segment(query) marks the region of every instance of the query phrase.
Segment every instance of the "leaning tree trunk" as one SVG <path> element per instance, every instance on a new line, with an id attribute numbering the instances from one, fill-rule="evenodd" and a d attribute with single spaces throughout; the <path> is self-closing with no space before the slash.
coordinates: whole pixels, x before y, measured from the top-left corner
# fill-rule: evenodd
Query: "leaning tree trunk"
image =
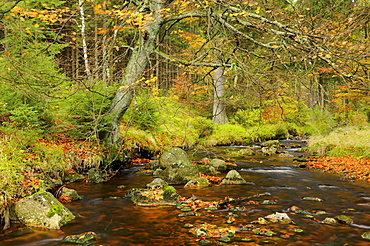
<path id="1" fill-rule="evenodd" d="M 225 109 L 224 100 L 223 102 L 224 90 L 225 78 L 224 73 L 224 69 L 223 67 L 219 67 L 215 70 L 214 75 L 214 93 L 213 114 L 213 123 L 218 124 L 226 124 L 227 122 L 227 117 Z"/>
<path id="2" fill-rule="evenodd" d="M 133 49 L 127 66 L 125 69 L 124 76 L 120 87 L 116 92 L 115 96 L 112 101 L 110 108 L 107 114 L 107 118 L 109 122 L 106 123 L 107 127 L 103 132 L 102 137 L 110 144 L 117 144 L 120 139 L 120 122 L 124 114 L 131 104 L 133 97 L 134 84 L 141 79 L 148 64 L 150 55 L 153 53 L 156 47 L 156 41 L 163 22 L 163 17 L 160 10 L 163 9 L 166 2 L 165 0 L 150 0 L 152 1 L 145 0 L 141 9 L 143 11 L 147 11 L 143 14 L 151 14 L 152 20 L 145 23 L 139 36 L 137 43 Z"/>

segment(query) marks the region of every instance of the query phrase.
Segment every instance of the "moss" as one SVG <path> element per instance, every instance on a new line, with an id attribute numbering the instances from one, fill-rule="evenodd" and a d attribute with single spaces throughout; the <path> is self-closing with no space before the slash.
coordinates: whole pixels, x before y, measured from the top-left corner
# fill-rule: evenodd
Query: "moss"
<path id="1" fill-rule="evenodd" d="M 178 196 L 177 190 L 172 186 L 166 186 L 161 189 L 164 191 L 163 196 L 164 199 L 167 200 L 172 200 L 177 198 Z"/>

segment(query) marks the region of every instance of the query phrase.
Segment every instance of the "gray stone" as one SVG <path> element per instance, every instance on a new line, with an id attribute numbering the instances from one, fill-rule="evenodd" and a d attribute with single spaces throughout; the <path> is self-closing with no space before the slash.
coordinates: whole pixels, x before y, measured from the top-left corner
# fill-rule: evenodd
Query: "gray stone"
<path id="1" fill-rule="evenodd" d="M 210 161 L 210 165 L 216 169 L 218 171 L 223 171 L 227 169 L 226 162 L 224 160 L 218 159 L 213 159 Z"/>
<path id="2" fill-rule="evenodd" d="M 280 148 L 281 145 L 279 141 L 277 140 L 267 140 L 269 141 L 262 142 L 261 145 L 263 147 L 271 147 Z"/>
<path id="3" fill-rule="evenodd" d="M 225 178 L 221 181 L 220 185 L 236 185 L 247 184 L 247 183 L 236 170 L 232 170 L 228 172 Z"/>
<path id="4" fill-rule="evenodd" d="M 272 147 L 262 147 L 261 151 L 262 151 L 263 154 L 268 156 L 273 155 L 277 153 L 277 148 L 275 147 L 270 146 Z"/>
<path id="5" fill-rule="evenodd" d="M 199 171 L 197 167 L 193 164 L 188 164 L 190 165 L 185 165 L 181 167 L 168 167 L 159 174 L 160 179 L 161 178 L 170 184 L 185 184 L 189 181 L 198 177 L 199 173 Z"/>
<path id="6" fill-rule="evenodd" d="M 14 212 L 16 216 L 20 223 L 24 224 L 25 226 L 36 227 L 51 229 L 61 229 L 59 228 L 75 218 L 75 216 L 49 192 L 38 192 L 31 196 L 27 197 L 15 202 L 14 207 Z"/>
<path id="7" fill-rule="evenodd" d="M 193 187 L 208 186 L 210 185 L 209 181 L 205 178 L 196 178 L 198 179 L 194 179 L 187 182 L 184 187 Z"/>
<path id="8" fill-rule="evenodd" d="M 152 189 L 152 190 L 156 189 L 160 189 L 166 186 L 168 186 L 168 183 L 164 181 L 164 180 L 160 178 L 157 178 L 155 179 L 150 183 L 146 185 L 147 190 L 148 189 Z"/>
<path id="9" fill-rule="evenodd" d="M 61 198 L 62 197 L 71 199 L 72 201 L 82 199 L 81 195 L 80 197 L 79 194 L 74 189 L 70 189 L 66 187 L 62 187 L 59 198 Z"/>
<path id="10" fill-rule="evenodd" d="M 238 155 L 243 156 L 250 156 L 255 154 L 255 152 L 249 147 L 247 147 L 238 151 Z"/>
<path id="11" fill-rule="evenodd" d="M 164 168 L 171 167 L 180 167 L 192 164 L 192 163 L 187 154 L 185 151 L 177 147 L 173 147 L 162 154 L 159 160 L 159 166 L 164 169 Z"/>

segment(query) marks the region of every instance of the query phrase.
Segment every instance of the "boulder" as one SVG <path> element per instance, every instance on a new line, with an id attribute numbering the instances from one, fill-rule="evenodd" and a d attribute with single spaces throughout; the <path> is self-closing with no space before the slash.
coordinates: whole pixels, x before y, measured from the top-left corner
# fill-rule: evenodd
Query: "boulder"
<path id="1" fill-rule="evenodd" d="M 212 168 L 213 166 L 215 170 L 220 171 L 225 171 L 227 169 L 226 162 L 224 160 L 220 159 L 213 159 L 210 161 L 210 165 Z"/>
<path id="2" fill-rule="evenodd" d="M 170 166 L 168 167 L 158 174 L 159 178 L 163 179 L 164 180 L 170 184 L 185 184 L 189 181 L 198 177 L 199 175 L 199 171 L 197 167 L 193 164 L 192 163 L 190 164 L 184 165 L 180 167 L 172 167 Z"/>
<path id="3" fill-rule="evenodd" d="M 129 191 L 126 195 L 126 197 L 130 197 L 132 202 L 136 205 L 143 206 L 159 206 L 163 205 L 165 206 L 172 205 L 176 205 L 179 201 L 179 195 L 175 188 L 172 186 L 165 186 L 165 187 L 158 189 L 142 189 L 134 188 Z"/>
<path id="4" fill-rule="evenodd" d="M 194 179 L 187 182 L 184 187 L 192 187 L 209 186 L 210 184 L 210 182 L 205 178 L 199 177 L 201 178 Z"/>
<path id="5" fill-rule="evenodd" d="M 75 216 L 49 192 L 39 192 L 27 197 L 22 199 L 14 203 L 14 213 L 20 223 L 30 227 L 37 227 L 49 229 L 61 229 L 59 228 L 75 218 Z"/>
<path id="6" fill-rule="evenodd" d="M 103 174 L 101 170 L 97 168 L 91 168 L 90 170 L 89 168 L 88 175 L 88 181 L 92 183 L 101 183 L 105 181 L 103 177 Z"/>
<path id="7" fill-rule="evenodd" d="M 63 199 L 72 201 L 82 199 L 81 195 L 80 197 L 79 194 L 74 189 L 70 189 L 66 187 L 62 187 L 62 190 L 61 188 L 59 198 L 61 198 Z"/>
<path id="8" fill-rule="evenodd" d="M 159 160 L 159 167 L 163 169 L 164 169 L 168 167 L 180 167 L 185 166 L 193 164 L 192 163 L 187 154 L 185 151 L 177 147 L 173 147 L 166 151 L 162 154 Z"/>
<path id="9" fill-rule="evenodd" d="M 277 148 L 272 146 L 270 147 L 262 147 L 261 151 L 262 151 L 263 154 L 268 156 L 273 155 L 277 153 Z"/>
<path id="10" fill-rule="evenodd" d="M 148 189 L 152 189 L 152 190 L 156 189 L 160 189 L 166 186 L 168 186 L 168 183 L 163 180 L 164 179 L 157 178 L 155 179 L 150 183 L 146 185 L 147 190 Z"/>
<path id="11" fill-rule="evenodd" d="M 238 152 L 238 155 L 243 156 L 250 156 L 255 155 L 255 152 L 251 149 L 253 148 L 247 147 L 242 149 L 241 148 Z"/>
<path id="12" fill-rule="evenodd" d="M 273 147 L 277 148 L 277 149 L 281 147 L 281 145 L 279 141 L 277 140 L 269 140 L 261 143 L 261 147 Z"/>
<path id="13" fill-rule="evenodd" d="M 236 170 L 232 170 L 228 172 L 225 178 L 221 181 L 220 185 L 236 185 L 247 184 L 247 183 Z"/>

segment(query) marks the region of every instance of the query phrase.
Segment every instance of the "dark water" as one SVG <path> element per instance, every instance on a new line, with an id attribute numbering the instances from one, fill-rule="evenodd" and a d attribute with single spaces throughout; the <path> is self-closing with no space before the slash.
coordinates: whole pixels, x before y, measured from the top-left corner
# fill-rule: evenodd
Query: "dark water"
<path id="1" fill-rule="evenodd" d="M 65 205 L 77 216 L 75 220 L 58 230 L 43 230 L 33 229 L 27 234 L 19 236 L 11 235 L 0 237 L 0 245 L 74 245 L 60 242 L 62 238 L 68 235 L 92 231 L 100 235 L 94 245 L 198 245 L 194 236 L 188 233 L 188 229 L 183 227 L 185 223 L 197 224 L 205 222 L 222 226 L 235 226 L 246 225 L 255 220 L 275 212 L 286 212 L 296 224 L 292 225 L 278 224 L 280 223 L 265 225 L 277 234 L 272 237 L 255 235 L 250 231 L 241 231 L 236 233 L 235 237 L 251 238 L 254 242 L 235 242 L 228 245 L 366 245 L 370 245 L 370 241 L 361 238 L 362 233 L 370 231 L 370 185 L 358 182 L 341 181 L 339 176 L 317 171 L 303 170 L 292 166 L 292 159 L 274 157 L 255 156 L 246 158 L 233 158 L 229 160 L 237 163 L 243 168 L 239 171 L 246 181 L 252 182 L 256 185 L 230 186 L 219 186 L 215 185 L 204 188 L 184 188 L 180 186 L 175 187 L 182 196 L 189 197 L 193 195 L 205 201 L 219 201 L 227 196 L 235 198 L 252 196 L 256 194 L 268 192 L 272 195 L 251 199 L 255 201 L 269 199 L 278 201 L 278 205 L 254 205 L 244 204 L 246 211 L 238 213 L 240 217 L 231 225 L 226 223 L 225 216 L 230 212 L 224 211 L 205 213 L 201 216 L 183 217 L 176 216 L 181 212 L 174 207 L 144 207 L 134 206 L 128 198 L 122 198 L 129 188 L 142 187 L 153 180 L 152 176 L 135 175 L 132 170 L 126 170 L 105 184 L 90 184 L 86 183 L 72 184 L 67 187 L 77 190 L 85 199 Z M 225 151 L 229 152 L 238 148 L 220 147 L 196 153 L 192 158 L 197 159 L 205 156 L 214 157 L 226 156 Z M 329 225 L 318 222 L 328 217 L 334 217 L 338 215 L 346 215 L 354 220 L 354 225 Z M 317 210 L 325 210 L 326 214 L 314 216 L 310 218 L 300 214 L 290 213 L 286 210 L 294 205 L 308 211 Z M 303 201 L 301 197 L 320 197 L 324 202 L 310 201 Z M 294 233 L 296 228 L 303 229 L 301 233 Z M 125 184 L 125 189 L 117 187 Z"/>

